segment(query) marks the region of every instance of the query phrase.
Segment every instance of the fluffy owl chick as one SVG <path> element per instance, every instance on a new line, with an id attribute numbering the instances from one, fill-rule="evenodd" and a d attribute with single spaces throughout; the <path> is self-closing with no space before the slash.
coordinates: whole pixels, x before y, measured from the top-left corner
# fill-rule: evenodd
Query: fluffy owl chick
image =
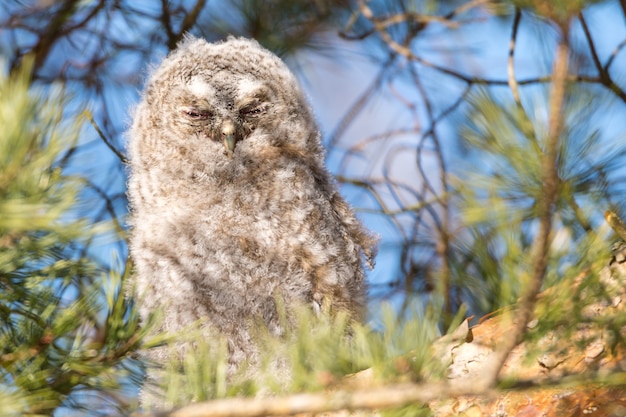
<path id="1" fill-rule="evenodd" d="M 299 304 L 349 311 L 356 319 L 362 315 L 364 302 L 364 279 L 363 260 L 371 263 L 376 241 L 364 228 L 339 193 L 323 162 L 324 153 L 311 111 L 293 75 L 281 60 L 254 41 L 232 38 L 225 42 L 212 44 L 200 39 L 186 38 L 150 76 L 129 133 L 130 176 L 128 192 L 131 205 L 131 252 L 136 265 L 136 298 L 142 318 L 159 309 L 165 312 L 160 331 L 178 331 L 200 319 L 204 320 L 205 337 L 210 338 L 220 331 L 227 338 L 231 363 L 236 364 L 255 355 L 249 324 L 260 319 L 274 332 L 281 332 L 276 300 L 281 298 L 287 308 Z M 169 352 L 165 349 L 149 353 L 153 360 L 163 361 Z"/>

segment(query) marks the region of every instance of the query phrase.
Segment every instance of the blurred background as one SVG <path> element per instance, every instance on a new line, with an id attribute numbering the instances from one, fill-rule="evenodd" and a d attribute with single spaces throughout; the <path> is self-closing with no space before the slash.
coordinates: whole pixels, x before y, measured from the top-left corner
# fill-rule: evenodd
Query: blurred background
<path id="1" fill-rule="evenodd" d="M 188 33 L 214 41 L 231 36 L 251 37 L 282 57 L 296 74 L 308 96 L 323 135 L 329 169 L 334 173 L 343 193 L 369 228 L 381 236 L 376 268 L 369 274 L 369 320 L 374 328 L 381 327 L 381 305 L 390 305 L 400 317 L 418 316 L 431 308 L 441 312 L 441 325 L 444 330 L 458 312 L 480 316 L 515 302 L 528 269 L 528 256 L 537 227 L 536 210 L 541 181 L 537 171 L 543 140 L 548 133 L 550 82 L 557 44 L 564 39 L 569 53 L 568 80 L 558 167 L 561 189 L 556 205 L 552 261 L 546 282 L 558 282 L 565 268 L 580 262 L 580 242 L 602 227 L 604 210 L 622 211 L 624 204 L 624 146 L 626 127 L 626 5 L 625 1 L 451 0 L 229 0 L 126 1 L 122 0 L 3 0 L 0 4 L 0 66 L 4 74 L 16 73 L 28 61 L 30 85 L 43 96 L 63 95 L 60 125 L 83 121 L 75 142 L 59 153 L 54 162 L 66 176 L 81 178 L 80 202 L 65 215 L 83 219 L 96 230 L 91 238 L 63 248 L 69 258 L 89 258 L 97 272 L 89 281 L 105 288 L 110 274 L 124 275 L 126 260 L 125 132 L 148 72 Z M 80 297 L 84 285 L 70 279 L 57 299 L 67 303 Z M 106 313 L 94 313 L 93 322 L 106 320 Z"/>

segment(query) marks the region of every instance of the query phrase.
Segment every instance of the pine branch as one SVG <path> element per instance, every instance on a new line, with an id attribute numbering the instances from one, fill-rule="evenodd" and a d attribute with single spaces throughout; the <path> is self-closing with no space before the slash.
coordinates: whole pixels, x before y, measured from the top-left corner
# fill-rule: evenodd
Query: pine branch
<path id="1" fill-rule="evenodd" d="M 180 408 L 174 411 L 149 413 L 134 413 L 130 417 L 241 417 L 286 416 L 302 413 L 324 413 L 345 410 L 372 410 L 399 407 L 413 403 L 420 403 L 424 404 L 434 400 L 443 399 L 463 395 L 477 395 L 490 392 L 468 383 L 463 386 L 457 386 L 446 383 L 405 383 L 403 384 L 393 384 L 382 387 L 361 389 L 357 390 L 306 394 L 298 394 L 280 397 L 264 398 L 237 398 L 217 400 L 195 404 Z"/>
<path id="2" fill-rule="evenodd" d="M 477 381 L 478 385 L 493 386 L 504 363 L 516 345 L 520 343 L 526 332 L 527 327 L 532 318 L 537 296 L 541 288 L 548 266 L 550 254 L 550 237 L 552 233 L 553 212 L 558 193 L 559 181 L 557 170 L 557 157 L 559 142 L 563 127 L 563 107 L 565 99 L 568 68 L 568 57 L 569 49 L 566 38 L 567 31 L 563 28 L 562 37 L 556 51 L 553 67 L 553 80 L 549 102 L 549 129 L 546 147 L 542 162 L 542 196 L 538 202 L 539 210 L 539 229 L 533 243 L 533 254 L 529 264 L 533 266 L 531 278 L 525 289 L 513 320 L 514 326 L 513 330 L 500 346 L 490 368 L 485 369 L 485 376 L 481 381 Z"/>

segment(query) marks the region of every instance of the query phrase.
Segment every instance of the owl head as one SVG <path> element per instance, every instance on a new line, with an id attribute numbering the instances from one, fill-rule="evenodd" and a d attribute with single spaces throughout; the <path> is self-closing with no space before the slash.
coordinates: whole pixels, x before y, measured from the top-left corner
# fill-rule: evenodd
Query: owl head
<path id="1" fill-rule="evenodd" d="M 319 135 L 310 110 L 294 76 L 280 59 L 253 40 L 232 38 L 220 43 L 209 43 L 202 39 L 187 37 L 152 73 L 148 81 L 145 94 L 136 114 L 134 123 L 142 125 L 138 130 L 155 132 L 155 137 L 145 139 L 153 146 L 166 144 L 193 158 L 210 161 L 215 165 L 224 165 L 235 159 L 260 152 L 269 147 L 298 147 L 304 152 L 320 153 Z"/>

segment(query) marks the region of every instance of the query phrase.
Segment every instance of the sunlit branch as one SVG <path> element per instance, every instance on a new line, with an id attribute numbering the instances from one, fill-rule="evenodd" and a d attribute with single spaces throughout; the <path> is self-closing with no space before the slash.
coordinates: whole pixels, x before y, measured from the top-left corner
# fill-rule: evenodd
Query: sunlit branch
<path id="1" fill-rule="evenodd" d="M 626 46 L 626 39 L 623 39 L 617 46 L 613 51 L 605 64 L 603 68 L 605 72 L 608 72 L 614 60 L 622 49 Z"/>
<path id="2" fill-rule="evenodd" d="M 396 407 L 412 403 L 427 403 L 434 400 L 462 395 L 483 394 L 489 393 L 483 389 L 478 389 L 472 386 L 454 387 L 446 383 L 422 383 L 418 384 L 399 384 L 376 388 L 372 388 L 350 391 L 340 391 L 325 393 L 297 394 L 283 397 L 240 399 L 236 398 L 217 400 L 204 403 L 193 404 L 170 412 L 150 413 L 134 413 L 130 417 L 236 417 L 285 416 L 306 413 L 324 413 L 343 410 L 369 410 Z"/>
<path id="3" fill-rule="evenodd" d="M 521 12 L 520 8 L 516 7 L 515 12 L 512 30 L 510 43 L 509 48 L 509 53 L 507 71 L 508 69 L 508 77 L 509 85 L 513 95 L 515 101 L 519 107 L 521 107 L 521 103 L 517 81 L 515 75 L 514 56 L 516 44 L 516 41 L 519 25 L 521 18 Z"/>
<path id="4" fill-rule="evenodd" d="M 511 79 L 503 80 L 485 78 L 468 75 L 434 63 L 415 54 L 408 46 L 402 45 L 395 41 L 387 31 L 387 27 L 377 20 L 372 10 L 362 0 L 359 4 L 361 14 L 372 23 L 374 32 L 378 33 L 381 38 L 392 51 L 408 59 L 470 84 L 487 85 L 504 85 L 511 86 Z M 574 81 L 589 82 L 602 84 L 615 94 L 622 100 L 626 102 L 626 94 L 611 78 L 601 65 L 600 67 L 601 73 L 599 77 L 593 77 L 580 74 L 568 75 L 566 79 Z M 516 81 L 517 86 L 551 82 L 552 78 L 548 76 L 533 77 Z M 477 4 L 482 4 L 482 2 L 471 2 Z M 582 28 L 586 28 L 585 23 Z M 595 52 L 592 47 L 592 53 Z"/>
<path id="5" fill-rule="evenodd" d="M 487 386 L 493 386 L 497 380 L 497 376 L 514 347 L 522 341 L 533 315 L 537 295 L 541 288 L 547 270 L 550 253 L 550 237 L 552 233 L 553 213 L 559 187 L 559 179 L 557 171 L 557 161 L 559 142 L 563 127 L 563 109 L 566 96 L 566 91 L 569 47 L 566 39 L 567 35 L 566 24 L 562 26 L 561 38 L 558 44 L 553 65 L 553 82 L 551 86 L 549 101 L 549 118 L 548 137 L 541 165 L 542 173 L 542 192 L 538 202 L 539 210 L 538 218 L 539 224 L 539 229 L 533 241 L 531 257 L 529 264 L 531 271 L 530 279 L 523 291 L 513 322 L 513 329 L 498 348 L 494 359 L 485 370 L 485 378 L 481 382 Z"/>
<path id="6" fill-rule="evenodd" d="M 168 47 L 170 50 L 174 48 L 177 42 L 176 37 L 172 25 L 172 14 L 169 8 L 169 2 L 166 0 L 161 0 L 162 14 L 161 12 L 160 18 L 162 25 L 165 30 L 167 36 L 168 42 Z"/>

